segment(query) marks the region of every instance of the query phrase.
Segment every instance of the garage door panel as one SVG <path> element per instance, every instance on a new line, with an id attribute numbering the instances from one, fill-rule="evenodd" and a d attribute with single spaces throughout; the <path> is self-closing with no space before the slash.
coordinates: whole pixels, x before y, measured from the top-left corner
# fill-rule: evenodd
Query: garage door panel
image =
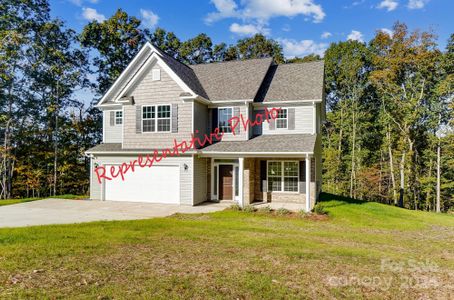
<path id="1" fill-rule="evenodd" d="M 180 189 L 179 184 L 179 166 L 154 166 L 150 168 L 136 168 L 134 172 L 126 172 L 124 182 L 118 177 L 110 181 L 105 180 L 105 200 L 118 201 L 125 201 L 175 204 L 179 204 L 179 193 Z M 110 165 L 106 165 L 106 169 L 110 168 Z"/>

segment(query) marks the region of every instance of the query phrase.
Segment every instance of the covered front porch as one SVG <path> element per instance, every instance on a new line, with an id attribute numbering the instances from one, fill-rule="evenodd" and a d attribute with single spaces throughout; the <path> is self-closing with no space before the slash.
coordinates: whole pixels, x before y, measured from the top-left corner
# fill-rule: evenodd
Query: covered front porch
<path id="1" fill-rule="evenodd" d="M 284 157 L 261 156 L 261 157 L 242 155 L 215 155 L 207 158 L 207 184 L 208 190 L 207 199 L 213 201 L 234 201 L 241 206 L 262 203 L 290 203 L 301 207 L 308 212 L 312 209 L 319 193 L 320 183 L 317 179 L 317 165 L 315 157 L 311 154 L 302 154 L 298 156 Z"/>

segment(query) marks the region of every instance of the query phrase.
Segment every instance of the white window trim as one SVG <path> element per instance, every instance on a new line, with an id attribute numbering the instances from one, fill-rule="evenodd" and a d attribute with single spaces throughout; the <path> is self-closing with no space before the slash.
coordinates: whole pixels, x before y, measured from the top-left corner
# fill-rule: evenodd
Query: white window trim
<path id="1" fill-rule="evenodd" d="M 268 174 L 269 167 L 269 163 L 272 162 L 277 162 L 281 164 L 281 190 L 279 191 L 269 191 L 267 192 L 278 193 L 283 193 L 296 194 L 300 192 L 299 186 L 300 170 L 299 165 L 299 161 L 297 160 L 268 160 L 267 163 L 267 168 L 266 172 L 267 176 L 267 185 L 268 185 L 269 182 L 269 172 Z M 292 162 L 297 164 L 297 178 L 298 182 L 297 187 L 297 191 L 285 191 L 284 188 L 284 177 L 285 179 L 284 172 L 284 163 L 287 162 Z M 268 190 L 268 186 L 267 187 L 267 191 Z M 276 175 L 275 178 L 277 177 Z"/>
<path id="2" fill-rule="evenodd" d="M 223 109 L 230 109 L 231 111 L 232 118 L 234 115 L 233 116 L 234 108 L 231 106 L 227 106 L 229 107 L 218 107 L 218 112 L 217 110 L 218 115 L 217 122 L 217 128 L 220 128 L 219 124 L 220 118 L 220 110 Z M 230 132 L 224 132 L 224 134 L 231 135 L 233 135 L 233 130 Z M 239 127 L 239 124 L 238 125 Z"/>
<path id="3" fill-rule="evenodd" d="M 274 121 L 275 123 L 275 130 L 287 130 L 288 128 L 288 108 L 281 108 L 281 110 L 285 110 L 286 112 L 286 117 L 284 118 L 276 117 Z M 278 122 L 277 121 L 279 120 L 286 120 L 286 126 L 281 128 L 278 128 L 277 126 Z"/>
<path id="4" fill-rule="evenodd" d="M 151 133 L 171 133 L 172 131 L 172 116 L 173 118 L 172 105 L 170 104 L 157 104 L 155 105 L 144 105 L 142 106 L 141 117 L 141 132 L 146 134 Z M 144 120 L 143 115 L 143 111 L 145 107 L 155 107 L 155 116 L 154 120 L 155 126 L 155 130 L 154 131 L 150 131 L 144 132 L 143 129 L 143 122 Z M 170 108 L 170 118 L 158 118 L 158 107 L 160 106 L 169 106 Z M 169 131 L 158 131 L 158 119 L 169 119 L 170 121 Z M 147 120 L 153 120 L 153 118 L 151 119 L 144 119 Z"/>
<path id="5" fill-rule="evenodd" d="M 123 110 L 114 110 L 114 125 L 116 126 L 123 125 Z M 117 116 L 117 112 L 120 112 L 121 114 L 121 124 L 118 124 L 117 121 L 118 117 Z"/>

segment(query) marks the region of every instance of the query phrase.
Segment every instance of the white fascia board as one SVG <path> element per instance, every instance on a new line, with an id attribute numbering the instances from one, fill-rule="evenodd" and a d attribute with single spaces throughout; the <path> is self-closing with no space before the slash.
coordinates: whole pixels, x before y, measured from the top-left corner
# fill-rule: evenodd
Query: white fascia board
<path id="1" fill-rule="evenodd" d="M 229 105 L 234 104 L 242 104 L 246 105 L 253 102 L 253 99 L 245 99 L 241 100 L 232 100 L 214 101 L 210 101 L 211 106 L 210 104 L 209 107 L 211 108 L 215 108 L 221 106 Z"/>
<path id="2" fill-rule="evenodd" d="M 126 75 L 125 75 L 132 67 L 134 65 L 138 62 L 141 57 L 146 51 L 150 49 L 156 51 L 154 47 L 148 42 L 147 42 L 128 65 L 126 68 L 115 81 L 108 90 L 103 96 L 96 106 L 99 106 L 104 103 L 107 99 L 109 94 L 117 87 L 119 83 Z"/>
<path id="3" fill-rule="evenodd" d="M 236 157 L 240 156 L 247 157 L 301 157 L 310 156 L 314 154 L 313 152 L 206 152 L 200 151 L 199 150 L 198 155 L 202 157 L 224 157 L 222 156 Z"/>
<path id="4" fill-rule="evenodd" d="M 184 102 L 191 102 L 195 101 L 199 102 L 203 104 L 207 104 L 207 105 L 212 103 L 212 102 L 205 98 L 199 95 L 194 95 L 196 96 L 183 96 L 179 98 Z"/>
<path id="5" fill-rule="evenodd" d="M 322 99 L 312 99 L 310 100 L 296 100 L 278 101 L 260 102 L 254 102 L 253 105 L 257 107 L 260 107 L 269 105 L 288 104 L 298 104 L 317 103 L 321 103 L 322 101 Z"/>
<path id="6" fill-rule="evenodd" d="M 114 109 L 118 109 L 123 105 L 120 103 L 107 103 L 109 104 L 104 104 L 98 105 L 100 104 L 95 105 L 95 107 L 100 109 L 101 110 L 112 108 Z"/>
<path id="7" fill-rule="evenodd" d="M 234 100 L 222 100 L 210 101 L 214 104 L 220 104 L 236 102 L 253 102 L 253 99 L 238 99 Z"/>

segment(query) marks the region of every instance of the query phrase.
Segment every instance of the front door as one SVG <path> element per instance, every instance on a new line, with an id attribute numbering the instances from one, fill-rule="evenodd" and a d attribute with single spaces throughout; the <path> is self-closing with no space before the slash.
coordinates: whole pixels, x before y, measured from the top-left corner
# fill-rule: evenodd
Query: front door
<path id="1" fill-rule="evenodd" d="M 233 166 L 231 165 L 220 165 L 219 168 L 219 199 L 222 200 L 233 200 Z"/>

